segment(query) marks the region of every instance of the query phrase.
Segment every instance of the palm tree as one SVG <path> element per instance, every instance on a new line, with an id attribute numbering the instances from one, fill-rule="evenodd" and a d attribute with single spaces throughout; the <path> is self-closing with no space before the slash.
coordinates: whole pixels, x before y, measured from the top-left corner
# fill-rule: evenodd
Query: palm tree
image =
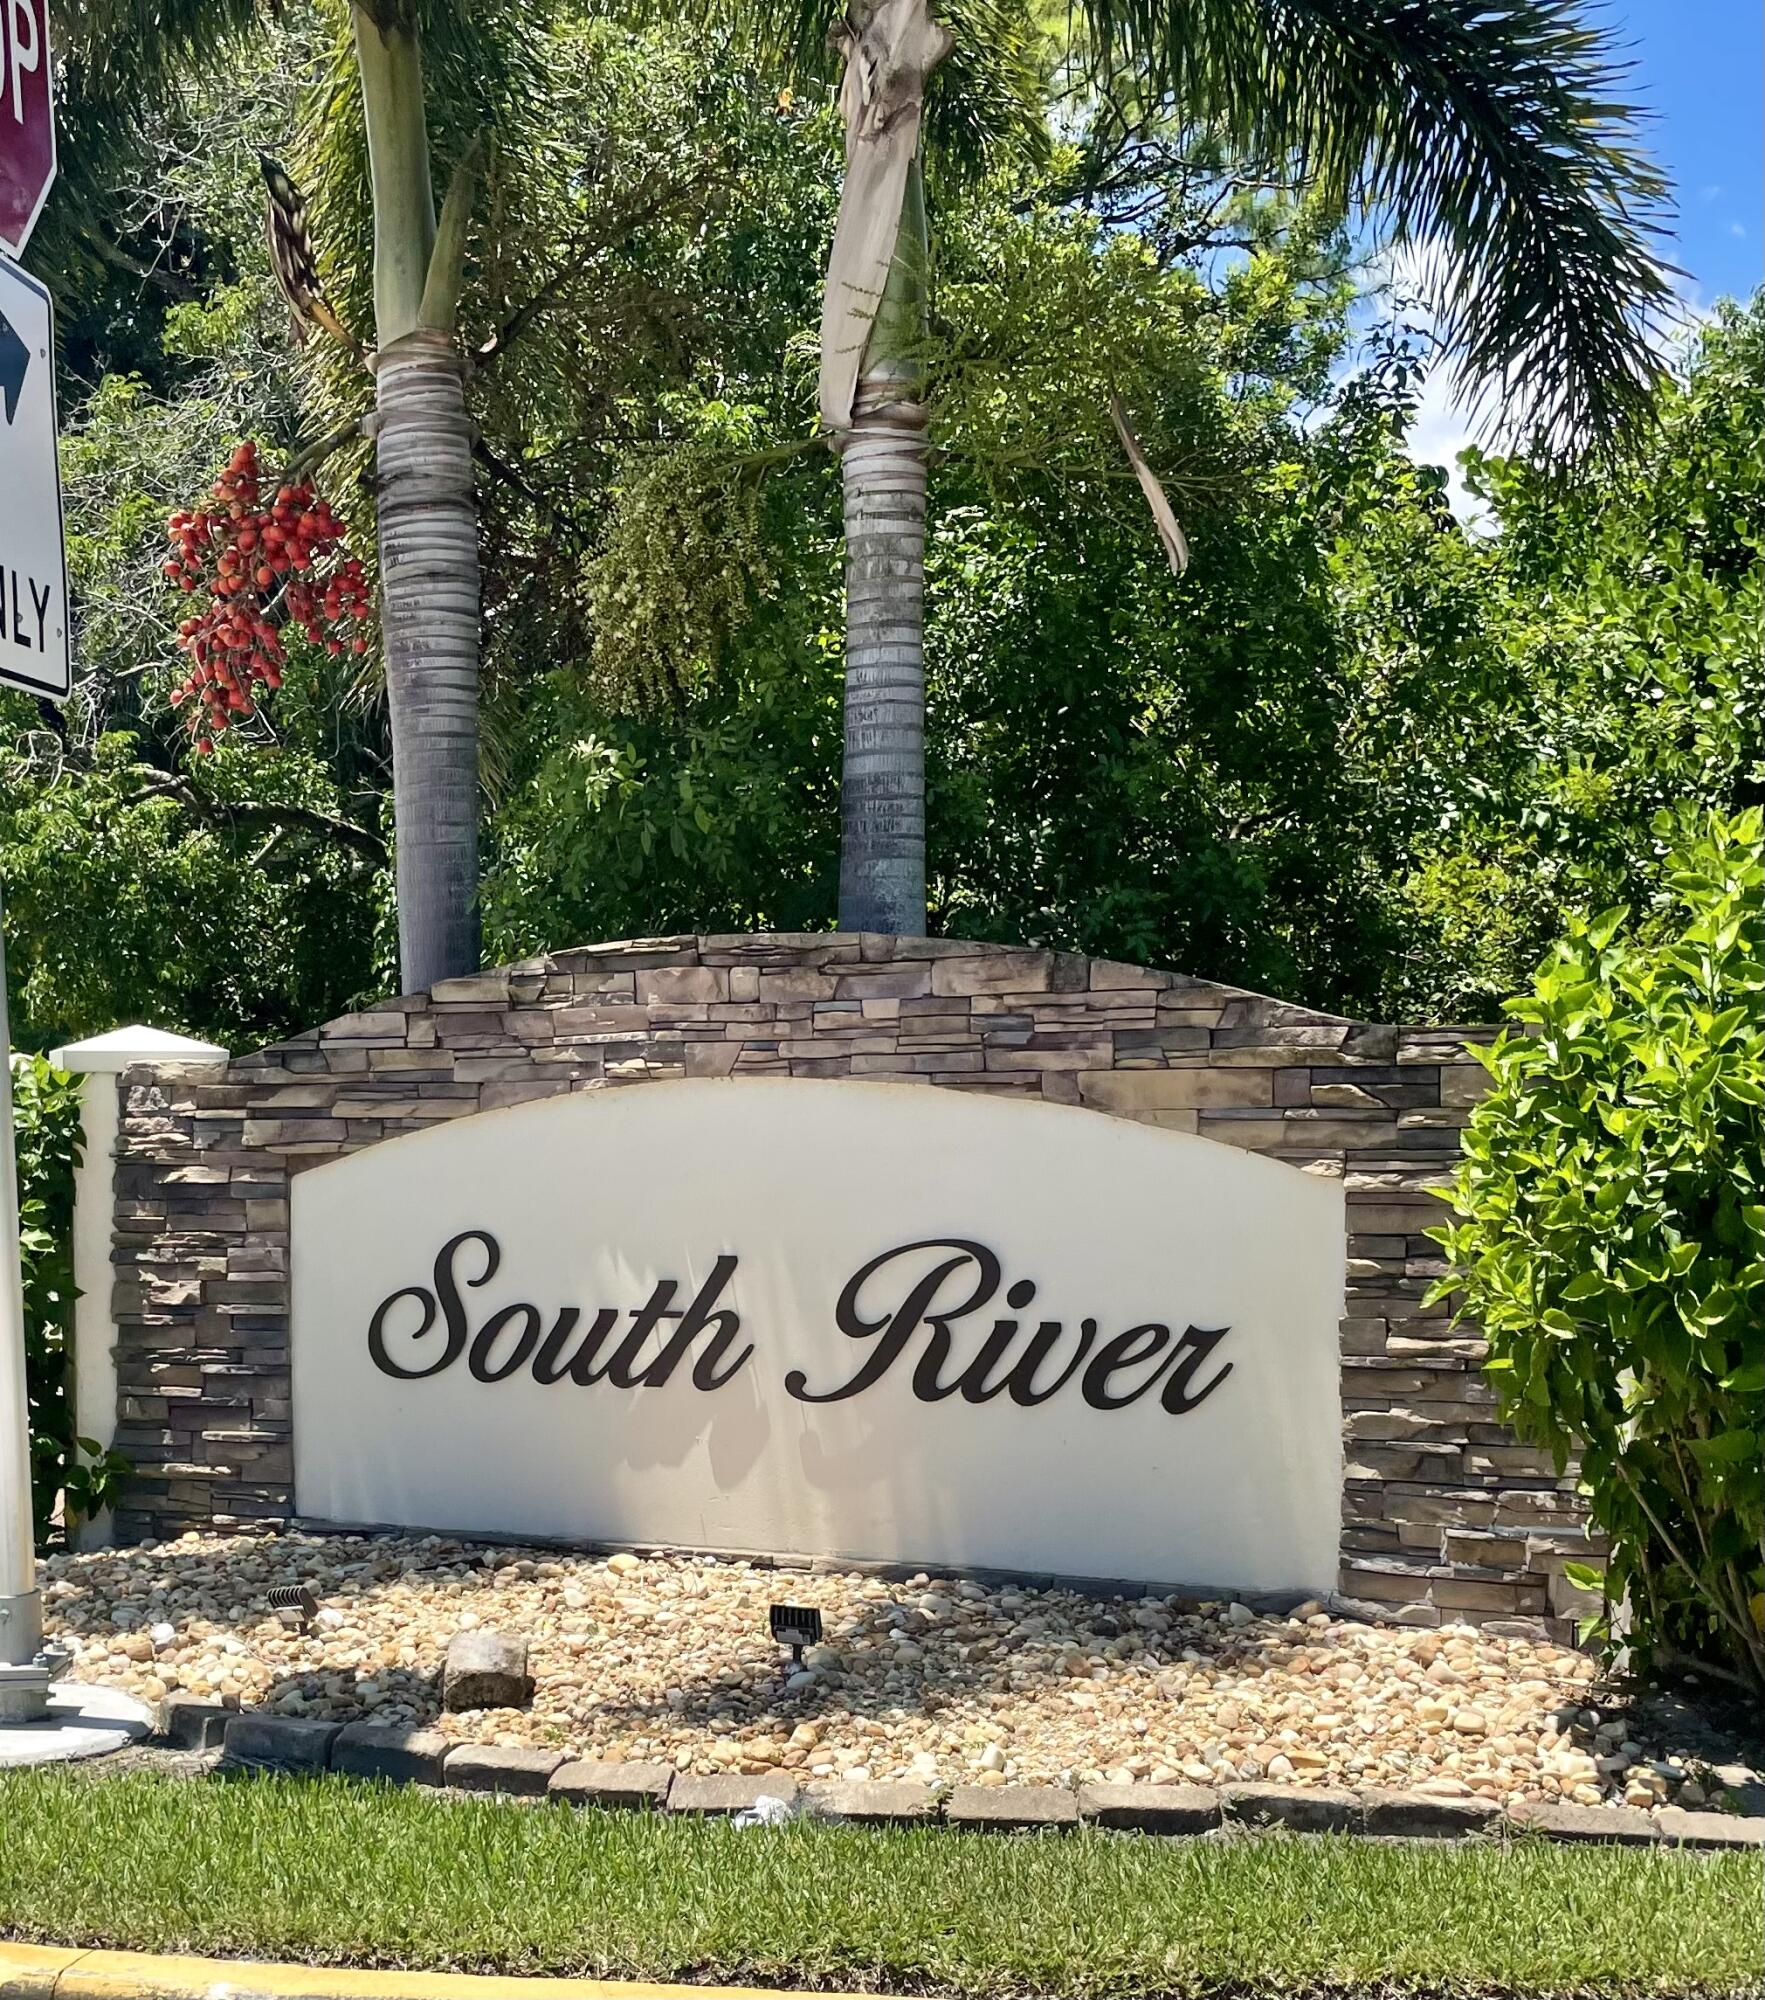
<path id="1" fill-rule="evenodd" d="M 1522 402 L 1533 443 L 1572 450 L 1611 431 L 1640 409 L 1655 371 L 1652 324 L 1671 287 L 1650 245 L 1665 186 L 1635 147 L 1610 35 L 1585 21 L 1578 0 L 1075 0 L 1063 56 L 1094 85 L 1120 78 L 1131 100 L 1216 131 L 1248 158 L 1281 164 L 1310 185 L 1381 220 L 1393 242 L 1420 250 L 1444 342 L 1466 377 L 1494 402 Z M 782 0 L 766 29 L 801 61 L 830 40 L 841 64 L 848 165 L 823 302 L 820 413 L 842 452 L 848 576 L 840 927 L 916 936 L 925 930 L 923 610 L 928 390 L 914 358 L 924 350 L 929 243 L 920 154 L 927 85 L 940 63 L 991 17 L 994 0 L 950 0 L 946 27 L 927 0 Z"/>
<path id="2" fill-rule="evenodd" d="M 478 969 L 480 947 L 477 832 L 480 566 L 464 361 L 453 338 L 472 178 L 471 154 L 454 175 L 438 230 L 430 166 L 420 44 L 414 0 L 353 0 L 352 19 L 370 164 L 373 209 L 377 505 L 382 639 L 392 740 L 401 984 L 411 992 Z"/>
<path id="3" fill-rule="evenodd" d="M 475 970 L 479 961 L 477 822 L 480 569 L 464 360 L 453 336 L 476 157 L 469 148 L 453 177 L 438 221 L 434 199 L 423 66 L 422 23 L 442 21 L 458 37 L 474 34 L 473 0 L 419 6 L 419 0 L 349 0 L 348 10 L 367 149 L 373 223 L 374 413 L 381 621 L 393 755 L 397 896 L 401 981 L 408 992 Z M 68 72 L 66 120 L 93 143 L 82 172 L 97 187 L 105 154 L 126 143 L 140 111 L 173 98 L 183 76 L 260 23 L 258 0 L 89 0 L 71 12 L 59 37 Z"/>

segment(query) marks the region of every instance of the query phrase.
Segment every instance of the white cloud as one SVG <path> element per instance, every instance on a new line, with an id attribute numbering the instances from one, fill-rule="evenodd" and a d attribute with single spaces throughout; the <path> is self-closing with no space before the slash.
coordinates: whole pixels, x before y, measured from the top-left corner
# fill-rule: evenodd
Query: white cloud
<path id="1" fill-rule="evenodd" d="M 1491 441 L 1502 429 L 1503 406 L 1492 397 L 1480 402 L 1474 386 L 1459 380 L 1450 356 L 1442 355 L 1431 366 L 1408 438 L 1408 452 L 1416 463 L 1444 466 L 1448 476 L 1447 496 L 1457 519 L 1471 529 L 1488 521 L 1488 509 L 1467 491 L 1456 456 L 1471 443 Z M 1659 326 L 1659 347 L 1665 361 L 1676 361 L 1712 314 L 1694 279 L 1685 276 L 1676 281 L 1676 311 Z M 1387 303 L 1394 297 L 1408 301 L 1418 289 L 1419 254 L 1413 250 L 1377 258 L 1368 266 L 1368 282 L 1382 289 Z M 1418 308 L 1406 304 L 1406 319 L 1425 326 L 1428 316 Z"/>
<path id="2" fill-rule="evenodd" d="M 1475 423 L 1450 367 L 1443 363 L 1430 370 L 1407 441 L 1409 455 L 1417 464 L 1442 465 L 1448 473 L 1447 496 L 1455 516 L 1466 526 L 1476 526 L 1487 517 L 1487 507 L 1467 491 L 1456 456 L 1475 441 L 1483 426 Z"/>

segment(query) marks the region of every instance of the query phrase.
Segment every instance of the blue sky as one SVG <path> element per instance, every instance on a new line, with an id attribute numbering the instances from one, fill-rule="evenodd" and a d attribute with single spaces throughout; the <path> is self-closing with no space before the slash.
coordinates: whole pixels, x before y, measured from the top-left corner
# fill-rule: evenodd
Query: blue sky
<path id="1" fill-rule="evenodd" d="M 1756 0 L 1610 0 L 1609 14 L 1634 47 L 1634 96 L 1655 115 L 1646 133 L 1647 146 L 1675 182 L 1679 224 L 1671 260 L 1688 271 L 1691 301 L 1702 308 L 1723 294 L 1748 296 L 1762 280 L 1761 255 L 1765 242 L 1765 122 L 1761 108 L 1761 74 L 1765 61 L 1765 12 Z"/>
<path id="2" fill-rule="evenodd" d="M 1765 276 L 1765 119 L 1761 106 L 1761 78 L 1765 63 L 1765 11 L 1758 0 L 1606 0 L 1599 12 L 1616 28 L 1634 65 L 1626 94 L 1650 114 L 1641 138 L 1673 183 L 1676 222 L 1663 254 L 1686 274 L 1678 283 L 1691 313 L 1707 312 L 1722 295 L 1749 297 Z M 1410 443 L 1417 459 L 1450 465 L 1471 429 L 1456 404 L 1444 370 L 1436 372 Z"/>

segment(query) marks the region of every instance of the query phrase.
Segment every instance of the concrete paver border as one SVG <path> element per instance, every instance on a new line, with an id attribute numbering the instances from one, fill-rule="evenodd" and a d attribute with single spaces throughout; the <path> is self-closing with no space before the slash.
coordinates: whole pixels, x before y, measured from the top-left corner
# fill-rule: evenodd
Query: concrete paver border
<path id="1" fill-rule="evenodd" d="M 750 1808 L 764 1795 L 828 1818 L 873 1823 L 935 1823 L 997 1833 L 1071 1829 L 1082 1822 L 1167 1836 L 1197 1835 L 1226 1821 L 1247 1828 L 1273 1823 L 1296 1833 L 1454 1838 L 1506 1832 L 1567 1842 L 1765 1850 L 1765 1818 L 1671 1808 L 1652 1813 L 1620 1806 L 1516 1803 L 1504 1809 L 1478 1798 L 1281 1784 L 1223 1786 L 1085 1785 L 1077 1789 L 1027 1783 L 941 1789 L 902 1781 L 826 1782 L 803 1788 L 794 1774 L 693 1776 L 651 1764 L 567 1764 L 562 1753 L 458 1743 L 436 1757 L 434 1732 L 373 1731 L 380 1754 L 377 1775 L 477 1793 L 549 1795 L 561 1804 L 636 1803 L 676 1815 L 726 1817 Z M 161 1740 L 214 1742 L 205 1720 L 220 1722 L 223 1766 L 313 1774 L 326 1767 L 315 1746 L 327 1746 L 332 1770 L 363 1770 L 349 1752 L 351 1729 L 257 1712 L 212 1711 L 207 1720 L 182 1705 L 166 1711 Z M 398 1768 L 393 1755 L 401 1741 L 431 1752 Z M 592 1775 L 592 1783 L 557 1782 L 569 1773 Z"/>

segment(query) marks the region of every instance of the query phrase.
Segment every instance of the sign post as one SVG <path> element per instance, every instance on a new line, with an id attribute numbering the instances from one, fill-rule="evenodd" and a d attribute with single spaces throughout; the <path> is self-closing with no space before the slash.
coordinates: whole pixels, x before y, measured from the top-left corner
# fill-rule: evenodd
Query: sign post
<path id="1" fill-rule="evenodd" d="M 29 1419 L 26 1375 L 9 1029 L 5 1016 L 4 951 L 0 944 L 0 1038 L 4 1038 L 6 1058 L 0 1078 L 0 1248 L 0 1725 L 36 1719 L 46 1713 L 48 1690 L 58 1665 L 44 1649 L 40 1597 L 36 1588 Z"/>
<path id="2" fill-rule="evenodd" d="M 66 699 L 71 683 L 71 639 L 56 438 L 52 307 L 46 289 L 0 255 L 0 681 L 54 701 Z M 0 940 L 0 1229 L 0 1724 L 32 1721 L 47 1713 L 49 1686 L 61 1663 L 45 1651 L 35 1574 L 30 1443 L 4 949 Z M 0 0 L 0 245 L 14 257 L 22 252 L 55 176 L 47 0 Z"/>

